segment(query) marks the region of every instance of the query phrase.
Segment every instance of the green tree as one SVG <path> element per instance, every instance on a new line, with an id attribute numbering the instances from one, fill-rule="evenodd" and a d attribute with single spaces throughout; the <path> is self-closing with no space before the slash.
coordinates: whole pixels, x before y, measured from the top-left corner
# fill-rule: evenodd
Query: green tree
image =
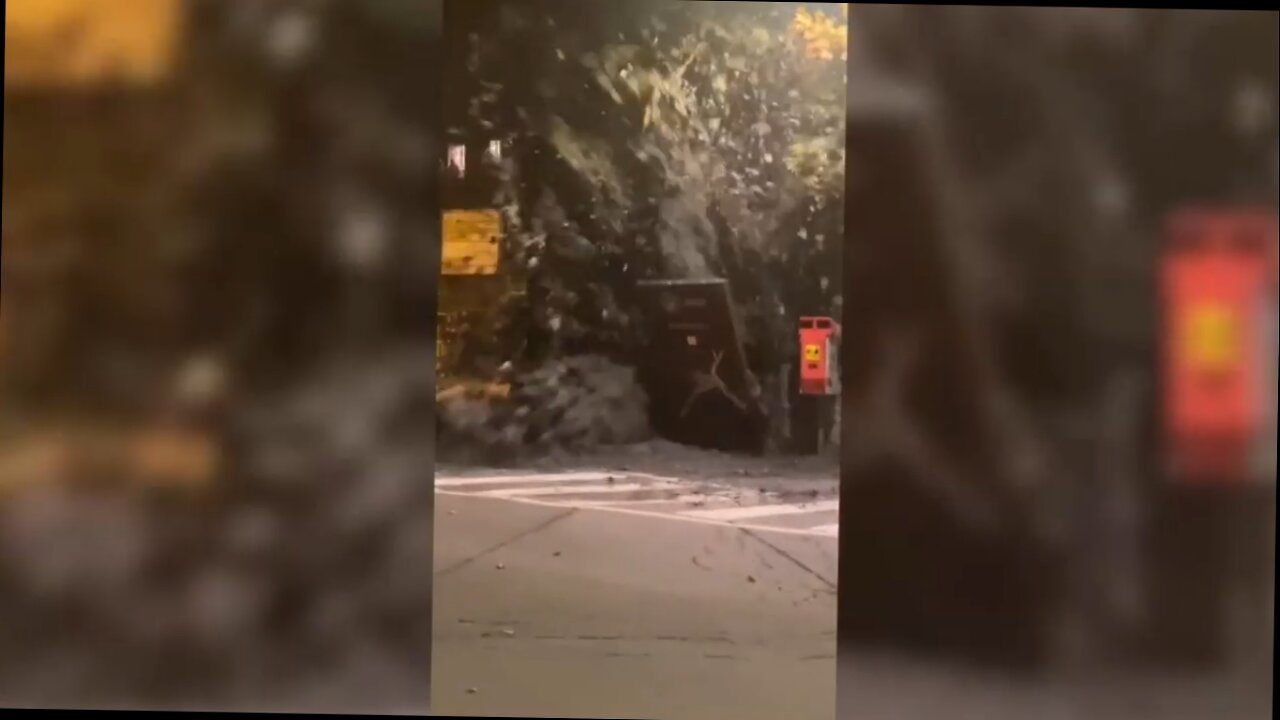
<path id="1" fill-rule="evenodd" d="M 509 250 L 516 263 L 537 269 L 532 278 L 535 319 L 561 348 L 627 349 L 636 341 L 627 293 L 637 279 L 724 276 L 730 281 L 747 328 L 749 354 L 757 374 L 771 377 L 787 358 L 799 314 L 839 313 L 844 159 L 844 28 L 838 5 L 810 10 L 800 4 L 672 3 L 645 7 L 646 16 L 596 17 L 575 5 L 572 17 L 558 4 L 536 7 L 507 4 L 475 24 L 488 30 L 463 46 L 475 75 L 450 102 L 459 108 L 467 97 L 468 122 L 493 129 L 533 148 L 510 166 L 509 191 L 494 200 L 508 205 L 514 229 Z"/>

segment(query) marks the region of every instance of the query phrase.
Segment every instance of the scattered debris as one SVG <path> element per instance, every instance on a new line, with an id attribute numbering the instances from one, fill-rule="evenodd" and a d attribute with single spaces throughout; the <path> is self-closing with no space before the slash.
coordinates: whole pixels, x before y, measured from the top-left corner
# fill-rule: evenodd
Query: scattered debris
<path id="1" fill-rule="evenodd" d="M 603 446 L 636 444 L 651 438 L 647 409 L 648 401 L 636 378 L 636 370 L 597 356 L 578 356 L 558 360 L 515 378 L 506 397 L 448 389 L 437 395 L 437 407 L 439 447 L 444 460 L 493 462 L 497 457 L 511 460 L 532 455 L 544 455 L 560 449 L 581 452 Z"/>

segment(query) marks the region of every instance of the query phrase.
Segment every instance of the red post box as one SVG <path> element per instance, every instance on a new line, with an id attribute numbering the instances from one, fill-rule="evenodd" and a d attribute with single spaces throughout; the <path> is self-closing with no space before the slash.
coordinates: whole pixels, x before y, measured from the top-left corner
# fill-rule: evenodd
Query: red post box
<path id="1" fill-rule="evenodd" d="M 1262 444 L 1274 449 L 1273 425 L 1275 392 L 1275 276 L 1277 221 L 1273 213 L 1244 211 L 1230 212 L 1186 211 L 1171 217 L 1161 275 L 1161 288 L 1164 317 L 1162 335 L 1164 390 L 1164 441 L 1173 478 L 1181 482 L 1242 482 L 1267 474 L 1259 461 Z"/>
<path id="2" fill-rule="evenodd" d="M 837 352 L 841 326 L 830 317 L 801 317 L 799 335 L 800 347 L 800 393 L 804 395 L 834 395 L 839 393 L 839 369 Z"/>

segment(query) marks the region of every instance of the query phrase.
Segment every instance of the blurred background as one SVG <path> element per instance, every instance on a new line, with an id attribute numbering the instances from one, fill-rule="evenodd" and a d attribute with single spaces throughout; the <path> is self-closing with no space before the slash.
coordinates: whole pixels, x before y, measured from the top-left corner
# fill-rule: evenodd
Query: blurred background
<path id="1" fill-rule="evenodd" d="M 854 5 L 851 10 L 840 573 L 841 717 L 1269 717 L 1273 642 L 1277 131 L 1277 16 L 1273 13 L 1165 10 Z"/>
<path id="2" fill-rule="evenodd" d="M 3 318 L 0 331 L 0 705 L 426 713 L 429 682 L 433 339 L 439 224 L 436 186 L 441 2 L 411 0 L 204 1 L 200 0 L 21 0 L 6 4 L 3 200 Z"/>

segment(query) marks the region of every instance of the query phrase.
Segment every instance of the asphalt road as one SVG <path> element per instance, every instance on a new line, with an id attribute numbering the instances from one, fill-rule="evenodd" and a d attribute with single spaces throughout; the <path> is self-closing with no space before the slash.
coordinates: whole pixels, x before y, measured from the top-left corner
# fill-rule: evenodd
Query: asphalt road
<path id="1" fill-rule="evenodd" d="M 748 519 L 751 529 L 631 510 L 573 504 L 573 498 L 558 494 L 534 503 L 525 495 L 465 495 L 452 490 L 437 494 L 432 709 L 441 715 L 690 719 L 755 718 L 914 720 L 927 717 L 985 720 L 1133 720 L 1259 720 L 1272 716 L 1269 666 L 1224 675 L 1168 674 L 1089 666 L 1045 679 L 1010 677 L 953 664 L 851 651 L 841 659 L 836 685 L 836 537 L 789 527 L 760 527 L 761 519 Z"/>
<path id="2" fill-rule="evenodd" d="M 832 720 L 835 716 L 836 538 L 740 529 L 660 517 L 519 503 L 500 498 L 442 495 L 437 498 L 433 629 L 432 712 L 444 715 L 645 718 L 704 720 Z"/>
<path id="3" fill-rule="evenodd" d="M 839 720 L 912 720 L 941 717 L 958 720 L 1258 720 L 1271 718 L 1271 679 L 1267 671 L 1218 677 L 1188 673 L 1181 675 L 1085 668 L 1079 676 L 1048 679 L 1014 678 L 973 669 L 900 658 L 849 655 L 840 661 Z"/>

